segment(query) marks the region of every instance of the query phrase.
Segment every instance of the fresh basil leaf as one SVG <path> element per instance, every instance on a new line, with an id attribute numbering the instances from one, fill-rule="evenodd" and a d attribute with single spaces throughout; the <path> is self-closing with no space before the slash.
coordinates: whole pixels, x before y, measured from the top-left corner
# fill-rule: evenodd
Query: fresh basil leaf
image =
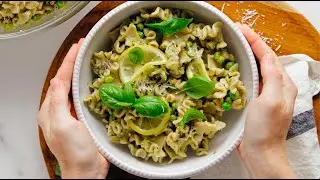
<path id="1" fill-rule="evenodd" d="M 233 102 L 236 98 L 236 94 L 233 93 L 229 91 L 228 95 L 231 99 Z"/>
<path id="2" fill-rule="evenodd" d="M 159 23 L 150 23 L 145 25 L 150 28 L 158 31 L 165 35 L 173 34 L 180 31 L 186 27 L 187 27 L 189 23 L 191 23 L 193 19 L 177 18 L 170 18 L 168 19 L 163 21 Z"/>
<path id="3" fill-rule="evenodd" d="M 124 101 L 130 103 L 134 103 L 135 99 L 135 93 L 133 89 L 131 84 L 130 83 L 126 83 L 124 87 L 124 99 L 125 97 Z"/>
<path id="4" fill-rule="evenodd" d="M 195 99 L 200 99 L 200 98 L 208 96 L 214 89 L 214 84 L 206 78 L 198 75 L 196 75 L 191 78 L 184 84 L 183 89 L 189 96 Z"/>
<path id="5" fill-rule="evenodd" d="M 129 59 L 135 64 L 140 64 L 144 58 L 144 54 L 143 50 L 139 47 L 135 47 L 131 49 L 129 53 Z"/>
<path id="6" fill-rule="evenodd" d="M 119 110 L 131 105 L 132 105 L 132 102 L 129 102 L 126 100 L 126 96 L 123 89 L 122 89 L 118 86 L 114 84 L 105 83 L 107 84 L 102 84 L 99 89 L 99 95 L 103 103 L 107 105 L 109 107 L 113 109 L 119 109 Z"/>
<path id="7" fill-rule="evenodd" d="M 61 178 L 61 170 L 59 165 L 58 162 L 55 166 L 55 174 L 56 176 L 60 176 Z"/>
<path id="8" fill-rule="evenodd" d="M 194 108 L 189 108 L 185 113 L 181 121 L 179 122 L 180 126 L 184 127 L 186 123 L 187 123 L 195 119 L 207 119 L 207 117 L 200 111 Z"/>
<path id="9" fill-rule="evenodd" d="M 133 105 L 137 112 L 138 113 L 142 115 L 150 118 L 154 118 L 166 113 L 167 111 L 168 113 L 168 104 L 161 99 L 161 98 L 154 96 L 143 96 L 135 101 Z"/>

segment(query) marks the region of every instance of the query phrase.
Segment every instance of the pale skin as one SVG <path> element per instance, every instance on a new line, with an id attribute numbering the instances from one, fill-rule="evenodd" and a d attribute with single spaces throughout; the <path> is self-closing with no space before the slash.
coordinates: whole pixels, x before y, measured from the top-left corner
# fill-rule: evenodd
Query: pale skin
<path id="1" fill-rule="evenodd" d="M 297 89 L 279 61 L 276 55 L 268 45 L 253 31 L 246 25 L 237 24 L 245 36 L 251 47 L 260 65 L 262 80 L 259 97 L 248 104 L 248 111 L 245 124 L 243 140 L 238 148 L 239 155 L 249 172 L 252 178 L 297 178 L 294 172 L 288 162 L 286 154 L 286 137 L 292 118 L 295 99 L 297 95 Z M 70 112 L 70 101 L 68 97 L 70 90 L 73 67 L 78 50 L 83 40 L 82 38 L 77 44 L 73 44 L 56 75 L 50 82 L 50 86 L 45 99 L 37 116 L 38 123 L 42 130 L 48 147 L 57 159 L 60 165 L 62 173 L 62 178 L 105 178 L 108 172 L 110 163 L 100 154 L 84 124 L 73 117 Z"/>

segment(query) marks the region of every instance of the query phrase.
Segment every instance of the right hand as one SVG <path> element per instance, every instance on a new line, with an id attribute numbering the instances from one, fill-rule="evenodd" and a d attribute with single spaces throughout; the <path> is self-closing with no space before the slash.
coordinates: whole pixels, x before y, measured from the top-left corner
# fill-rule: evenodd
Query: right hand
<path id="1" fill-rule="evenodd" d="M 272 178 L 295 177 L 295 175 L 291 169 L 287 160 L 286 153 L 286 138 L 292 119 L 295 100 L 298 92 L 296 87 L 279 61 L 274 51 L 252 30 L 246 25 L 237 24 L 249 43 L 260 65 L 262 80 L 263 83 L 261 93 L 258 98 L 252 101 L 248 106 L 248 111 L 245 124 L 243 139 L 238 149 L 240 156 L 253 178 Z"/>

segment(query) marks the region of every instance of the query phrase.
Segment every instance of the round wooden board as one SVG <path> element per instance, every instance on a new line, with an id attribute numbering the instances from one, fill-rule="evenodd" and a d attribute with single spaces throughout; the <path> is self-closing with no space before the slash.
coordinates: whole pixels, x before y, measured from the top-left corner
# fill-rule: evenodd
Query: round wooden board
<path id="1" fill-rule="evenodd" d="M 278 55 L 284 55 L 300 53 L 308 55 L 314 59 L 320 60 L 320 36 L 318 31 L 300 14 L 294 9 L 284 2 L 248 2 L 226 1 L 228 2 L 207 1 L 212 5 L 221 10 L 235 22 L 240 22 L 248 24 L 254 23 L 253 24 L 252 28 L 261 35 L 262 35 L 268 44 L 275 50 Z M 64 41 L 53 60 L 47 75 L 43 88 L 40 103 L 40 107 L 45 98 L 50 81 L 55 75 L 65 56 L 72 44 L 78 42 L 79 39 L 86 36 L 87 34 L 97 21 L 111 10 L 124 2 L 125 1 L 104 1 L 99 4 L 93 9 L 77 24 Z M 54 171 L 56 160 L 46 144 L 41 130 L 39 127 L 39 133 L 40 143 L 50 178 L 56 178 Z M 133 178 L 139 178 L 130 174 L 129 174 L 114 166 L 112 166 L 109 172 L 108 178 L 116 177 Z M 318 136 L 320 133 L 320 97 L 318 94 L 313 101 L 315 116 L 317 122 Z M 245 12 L 254 14 L 255 10 L 258 14 L 247 20 L 242 18 Z M 72 115 L 76 117 L 74 108 L 72 105 Z"/>

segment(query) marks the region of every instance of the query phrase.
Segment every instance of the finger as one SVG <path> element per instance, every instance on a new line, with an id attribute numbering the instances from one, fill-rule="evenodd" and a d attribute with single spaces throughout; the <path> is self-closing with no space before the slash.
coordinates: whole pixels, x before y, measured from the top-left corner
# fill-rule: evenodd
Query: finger
<path id="1" fill-rule="evenodd" d="M 280 98 L 283 93 L 282 84 L 283 86 L 283 79 L 284 69 L 281 64 L 278 60 L 276 55 L 270 47 L 260 38 L 258 34 L 254 32 L 251 28 L 246 25 L 242 25 L 238 23 L 237 24 L 243 33 L 251 47 L 258 60 L 260 63 L 262 79 L 263 79 L 263 85 L 261 93 L 265 95 L 269 96 L 276 98 Z"/>
<path id="2" fill-rule="evenodd" d="M 49 126 L 50 121 L 49 120 L 49 106 L 51 90 L 51 89 L 50 85 L 47 91 L 46 96 L 42 104 L 41 105 L 40 109 L 37 116 L 38 124 L 43 131 L 45 133 Z"/>
<path id="3" fill-rule="evenodd" d="M 239 27 L 243 33 L 250 45 L 259 62 L 263 61 L 265 59 L 264 56 L 271 55 L 275 56 L 276 58 L 276 55 L 272 49 L 262 40 L 258 34 L 253 31 L 250 27 L 245 24 L 243 25 L 239 23 L 236 23 Z M 280 68 L 281 71 L 284 71 L 284 69 L 281 63 L 276 59 L 275 63 L 277 68 Z"/>
<path id="4" fill-rule="evenodd" d="M 84 38 L 82 38 L 78 41 L 78 45 L 81 46 L 84 40 Z"/>
<path id="5" fill-rule="evenodd" d="M 41 107 L 41 110 L 38 112 L 37 117 L 37 121 L 39 126 L 42 130 L 44 134 L 48 132 L 50 125 L 50 121 L 48 117 L 49 117 L 48 109 L 46 108 Z"/>
<path id="6" fill-rule="evenodd" d="M 261 64 L 261 74 L 263 78 L 263 86 L 261 95 L 262 95 L 268 98 L 278 100 L 282 98 L 283 92 L 283 75 L 281 71 L 277 68 L 276 63 L 276 57 L 270 54 L 269 54 L 265 56 L 264 55 L 264 59 Z"/>
<path id="7" fill-rule="evenodd" d="M 79 45 L 77 44 L 73 44 L 63 61 L 61 66 L 58 71 L 55 77 L 61 80 L 66 86 L 65 86 L 67 91 L 69 92 L 70 89 L 72 76 L 73 70 L 74 65 L 79 48 Z"/>
<path id="8" fill-rule="evenodd" d="M 272 54 L 275 55 L 275 54 L 271 48 L 262 40 L 258 34 L 253 31 L 250 27 L 246 25 L 242 25 L 238 23 L 237 24 L 238 26 L 244 35 L 251 47 L 254 53 L 259 61 L 260 62 L 262 61 L 264 56 L 268 54 Z"/>
<path id="9" fill-rule="evenodd" d="M 70 115 L 70 113 L 68 107 L 68 94 L 64 89 L 64 85 L 61 80 L 57 78 L 53 78 L 50 82 L 51 89 L 49 110 L 50 116 L 54 117 L 51 119 L 58 119 L 56 120 L 65 119 L 66 115 Z"/>

